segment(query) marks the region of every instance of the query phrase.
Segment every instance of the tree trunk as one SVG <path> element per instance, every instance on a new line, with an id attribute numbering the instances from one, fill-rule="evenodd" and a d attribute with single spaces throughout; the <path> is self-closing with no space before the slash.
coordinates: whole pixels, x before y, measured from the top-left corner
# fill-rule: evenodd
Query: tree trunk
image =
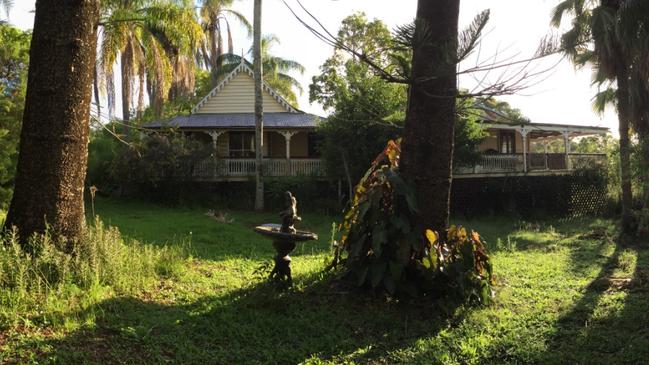
<path id="1" fill-rule="evenodd" d="M 256 164 L 256 182 L 255 205 L 255 210 L 264 210 L 264 196 L 263 173 L 262 165 L 263 159 L 263 94 L 262 85 L 263 75 L 261 53 L 261 30 L 262 0 L 254 0 L 254 26 L 253 47 L 255 94 L 255 112 Z"/>
<path id="2" fill-rule="evenodd" d="M 145 85 L 145 74 L 144 65 L 140 65 L 140 69 L 138 71 L 138 82 L 139 80 L 138 89 L 138 93 L 137 114 L 137 118 L 140 119 L 143 117 L 144 109 L 145 109 L 144 105 Z"/>
<path id="3" fill-rule="evenodd" d="M 112 69 L 112 65 L 110 72 L 106 72 L 106 81 L 108 112 L 109 121 L 112 121 L 115 117 L 115 110 L 116 98 L 115 94 L 114 75 Z"/>
<path id="4" fill-rule="evenodd" d="M 97 109 L 97 120 L 101 120 L 101 108 L 100 101 L 99 88 L 98 83 L 99 85 L 98 75 L 97 64 L 95 61 L 93 69 L 93 89 L 96 107 Z"/>
<path id="5" fill-rule="evenodd" d="M 23 240 L 36 233 L 43 233 L 48 225 L 55 237 L 71 242 L 78 241 L 83 231 L 85 223 L 83 197 L 87 161 L 89 124 L 89 109 L 91 100 L 93 71 L 96 53 L 97 27 L 99 19 L 99 0 L 37 0 L 30 52 L 30 62 L 15 189 L 5 224 L 6 228 L 15 226 Z"/>
<path id="6" fill-rule="evenodd" d="M 618 86 L 617 91 L 617 106 L 619 123 L 620 145 L 620 163 L 621 183 L 622 197 L 621 202 L 622 208 L 621 225 L 624 233 L 631 233 L 632 228 L 632 199 L 631 176 L 630 153 L 630 147 L 629 128 L 630 118 L 629 71 L 627 66 L 621 63 L 618 69 L 616 77 Z"/>
<path id="7" fill-rule="evenodd" d="M 124 50 L 121 54 L 121 71 L 122 93 L 122 118 L 125 123 L 125 129 L 128 134 L 128 123 L 130 120 L 130 106 L 132 98 L 131 91 L 131 83 L 133 72 L 133 53 L 132 44 L 129 40 Z"/>
<path id="8" fill-rule="evenodd" d="M 211 55 L 210 59 L 211 75 L 212 87 L 216 87 L 218 83 L 217 76 L 217 72 L 218 68 L 217 64 L 218 56 L 217 35 L 216 30 L 217 29 L 215 23 L 210 31 L 210 55 Z"/>
<path id="9" fill-rule="evenodd" d="M 412 65 L 412 78 L 414 83 L 410 86 L 401 158 L 401 169 L 404 177 L 415 185 L 419 212 L 415 224 L 418 230 L 429 228 L 442 233 L 448 226 L 456 101 L 457 92 L 456 59 L 460 0 L 447 0 L 433 1 L 419 0 L 417 12 L 417 26 L 415 38 L 420 40 L 414 46 Z"/>
<path id="10" fill-rule="evenodd" d="M 216 61 L 217 69 L 219 69 L 222 67 L 223 61 L 221 56 L 223 55 L 223 44 L 222 31 L 220 27 L 220 23 L 216 22 L 216 27 L 218 36 L 217 47 L 217 59 Z"/>

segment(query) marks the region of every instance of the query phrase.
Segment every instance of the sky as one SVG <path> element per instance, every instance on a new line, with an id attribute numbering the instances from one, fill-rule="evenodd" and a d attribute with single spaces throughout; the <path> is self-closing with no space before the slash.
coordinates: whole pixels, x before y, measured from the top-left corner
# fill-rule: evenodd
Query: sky
<path id="1" fill-rule="evenodd" d="M 527 71 L 532 72 L 552 68 L 552 70 L 533 80 L 533 85 L 516 95 L 498 97 L 522 111 L 532 122 L 600 126 L 609 127 L 616 136 L 617 120 L 614 110 L 608 110 L 602 117 L 592 110 L 592 97 L 597 91 L 591 84 L 591 69 L 576 70 L 569 61 L 556 55 L 529 65 Z M 526 59 L 534 55 L 540 40 L 552 30 L 549 24 L 551 11 L 560 0 L 461 0 L 460 29 L 465 28 L 481 10 L 490 9 L 491 17 L 484 33 L 481 51 L 458 67 L 462 70 L 479 62 L 486 62 L 494 58 L 500 61 Z M 273 54 L 300 62 L 307 69 L 303 75 L 295 75 L 304 88 L 304 93 L 298 98 L 300 110 L 324 116 L 328 113 L 318 104 L 308 104 L 308 86 L 313 76 L 319 74 L 319 67 L 334 51 L 314 36 L 296 20 L 281 0 L 263 0 L 263 34 L 274 34 L 282 41 L 272 49 Z M 397 26 L 411 22 L 416 12 L 416 0 L 301 0 L 305 7 L 319 18 L 324 27 L 335 34 L 343 18 L 355 12 L 363 12 L 371 19 L 381 19 L 391 30 Z M 32 29 L 35 0 L 15 0 L 9 22 L 22 29 Z M 251 40 L 246 38 L 242 29 L 235 28 L 234 48 L 237 53 L 250 48 Z M 232 8 L 242 13 L 252 22 L 253 0 L 236 0 Z M 470 89 L 476 85 L 476 78 L 481 79 L 483 75 L 460 77 L 460 87 Z M 497 80 L 503 73 L 498 70 L 487 75 L 486 82 Z M 295 10 L 300 9 L 295 0 L 286 0 Z M 507 74 L 512 75 L 518 69 L 509 69 Z"/>

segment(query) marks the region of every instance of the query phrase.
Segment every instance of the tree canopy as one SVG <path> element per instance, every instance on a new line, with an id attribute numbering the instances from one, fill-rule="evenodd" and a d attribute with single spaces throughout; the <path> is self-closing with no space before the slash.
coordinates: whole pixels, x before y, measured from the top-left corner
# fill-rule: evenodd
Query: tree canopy
<path id="1" fill-rule="evenodd" d="M 319 129 L 323 139 L 320 145 L 321 152 L 326 162 L 328 173 L 333 177 L 347 180 L 350 185 L 355 185 L 365 172 L 368 165 L 384 147 L 387 140 L 399 138 L 403 132 L 407 99 L 407 85 L 388 82 L 371 66 L 343 50 L 335 49 L 333 55 L 324 62 L 320 69 L 321 73 L 313 78 L 310 88 L 310 102 L 320 102 L 331 114 Z M 385 24 L 379 20 L 368 20 L 364 14 L 358 13 L 344 19 L 338 33 L 338 38 L 357 52 L 368 55 L 377 60 L 381 67 L 388 69 L 401 68 L 399 61 L 407 57 L 408 50 L 398 50 L 393 54 L 379 54 L 396 40 Z M 479 123 L 476 100 L 472 98 L 457 101 L 461 104 L 457 114 L 457 132 L 455 136 L 455 143 L 457 147 L 456 162 L 464 165 L 474 163 L 479 155 L 475 149 L 485 135 Z"/>

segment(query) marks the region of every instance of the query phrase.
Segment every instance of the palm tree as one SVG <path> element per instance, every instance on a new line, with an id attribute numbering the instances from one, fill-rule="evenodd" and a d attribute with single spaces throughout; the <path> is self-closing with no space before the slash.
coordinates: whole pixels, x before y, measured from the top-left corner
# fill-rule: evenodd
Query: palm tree
<path id="1" fill-rule="evenodd" d="M 16 227 L 24 243 L 35 233 L 42 233 L 49 228 L 56 238 L 72 243 L 79 242 L 85 225 L 83 198 L 88 146 L 88 127 L 93 69 L 95 60 L 99 14 L 99 0 L 71 2 L 37 1 L 31 42 L 29 71 L 19 151 L 15 190 L 5 223 L 5 228 Z M 53 43 L 53 34 L 57 41 Z"/>
<path id="2" fill-rule="evenodd" d="M 642 193 L 643 211 L 649 211 L 649 48 L 645 45 L 649 44 L 649 2 L 642 0 L 626 0 L 620 9 L 620 36 L 624 39 L 624 43 L 631 65 L 631 76 L 629 82 L 630 90 L 629 94 L 631 107 L 633 127 L 638 136 L 639 144 L 639 152 L 641 165 L 640 172 L 640 181 L 643 192 Z M 638 231 L 639 235 L 647 233 Z"/>
<path id="3" fill-rule="evenodd" d="M 249 37 L 252 32 L 252 27 L 246 18 L 240 13 L 229 8 L 235 0 L 203 0 L 200 10 L 200 18 L 203 34 L 196 57 L 197 63 L 205 69 L 212 71 L 212 87 L 216 86 L 217 80 L 216 72 L 220 69 L 221 57 L 224 53 L 224 35 L 227 36 L 228 44 L 228 53 L 234 53 L 234 48 L 230 23 L 230 18 L 237 21 L 247 30 Z"/>
<path id="4" fill-rule="evenodd" d="M 193 81 L 185 82 L 181 78 L 194 74 L 186 69 L 194 64 L 187 61 L 195 48 L 201 32 L 190 1 L 163 1 L 131 0 L 121 1 L 115 0 L 104 3 L 103 13 L 104 17 L 100 58 L 101 70 L 105 78 L 111 78 L 113 67 L 119 55 L 121 68 L 123 120 L 129 121 L 131 116 L 131 106 L 133 102 L 133 85 L 138 82 L 137 110 L 140 115 L 144 108 L 144 92 L 148 89 L 150 102 L 158 116 L 167 97 L 172 82 L 189 84 L 193 88 Z M 109 90 L 109 103 L 113 92 Z M 110 79 L 105 85 L 110 87 Z"/>
<path id="5" fill-rule="evenodd" d="M 288 101 L 297 106 L 297 96 L 295 90 L 302 94 L 303 89 L 299 81 L 289 74 L 296 72 L 303 74 L 305 71 L 305 67 L 297 61 L 285 59 L 277 56 L 272 55 L 271 50 L 272 46 L 280 43 L 279 38 L 274 35 L 265 35 L 261 37 L 261 56 L 264 73 L 264 81 L 276 91 L 280 95 Z M 238 66 L 242 60 L 242 56 L 230 53 L 221 56 L 221 66 L 216 74 L 218 80 L 228 74 Z M 247 54 L 253 54 L 253 47 L 251 47 Z"/>
<path id="6" fill-rule="evenodd" d="M 622 215 L 621 219 L 623 231 L 628 234 L 632 225 L 632 200 L 630 150 L 630 135 L 631 129 L 634 114 L 631 94 L 634 75 L 639 66 L 636 47 L 631 46 L 639 33 L 638 28 L 633 31 L 628 30 L 639 24 L 623 13 L 627 5 L 635 1 L 623 0 L 601 0 L 597 3 L 578 0 L 565 0 L 555 7 L 552 25 L 559 27 L 565 14 L 572 15 L 572 28 L 563 35 L 562 42 L 565 52 L 576 66 L 593 65 L 595 83 L 600 84 L 615 82 L 617 86 L 615 90 L 615 103 L 617 108 L 619 124 L 622 203 Z"/>

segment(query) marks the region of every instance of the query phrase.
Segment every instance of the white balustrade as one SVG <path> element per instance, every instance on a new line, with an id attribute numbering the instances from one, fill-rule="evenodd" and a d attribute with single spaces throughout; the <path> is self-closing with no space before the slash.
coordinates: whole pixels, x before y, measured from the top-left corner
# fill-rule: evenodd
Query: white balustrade
<path id="1" fill-rule="evenodd" d="M 192 165 L 192 176 L 196 178 L 235 177 L 246 177 L 255 175 L 256 159 L 206 159 L 195 163 Z M 291 176 L 297 176 L 301 175 L 312 176 L 324 176 L 324 168 L 321 159 L 292 159 L 288 160 L 279 158 L 281 159 L 263 159 L 263 166 L 264 175 L 272 177 Z"/>
<path id="2" fill-rule="evenodd" d="M 523 171 L 523 158 L 522 154 L 518 155 L 512 154 L 505 155 L 483 155 L 481 163 L 476 166 L 476 172 L 498 172 L 519 171 Z"/>
<path id="3" fill-rule="evenodd" d="M 224 177 L 251 177 L 255 175 L 256 159 L 206 159 L 193 164 L 191 172 L 194 178 L 206 179 Z M 325 176 L 324 165 L 320 159 L 291 159 L 278 158 L 263 160 L 264 175 L 271 177 L 294 176 Z M 484 155 L 479 163 L 473 167 L 463 166 L 455 166 L 454 175 L 486 174 L 493 173 L 524 172 L 524 162 L 522 154 L 501 154 L 499 155 Z M 529 154 L 527 161 L 531 171 L 548 170 L 566 170 L 565 154 Z M 570 166 L 574 169 L 590 167 L 605 163 L 606 155 L 602 154 L 569 154 Z"/>
<path id="4" fill-rule="evenodd" d="M 458 166 L 454 168 L 454 174 L 458 175 L 499 173 L 514 172 L 524 172 L 524 159 L 522 154 L 501 154 L 497 155 L 483 155 L 481 161 L 473 167 L 463 166 Z M 543 154 L 529 153 L 527 160 L 528 166 L 530 171 L 535 171 L 544 170 L 551 171 L 566 170 L 566 158 L 565 154 Z M 568 154 L 570 169 L 590 168 L 605 163 L 606 158 L 606 154 Z"/>

